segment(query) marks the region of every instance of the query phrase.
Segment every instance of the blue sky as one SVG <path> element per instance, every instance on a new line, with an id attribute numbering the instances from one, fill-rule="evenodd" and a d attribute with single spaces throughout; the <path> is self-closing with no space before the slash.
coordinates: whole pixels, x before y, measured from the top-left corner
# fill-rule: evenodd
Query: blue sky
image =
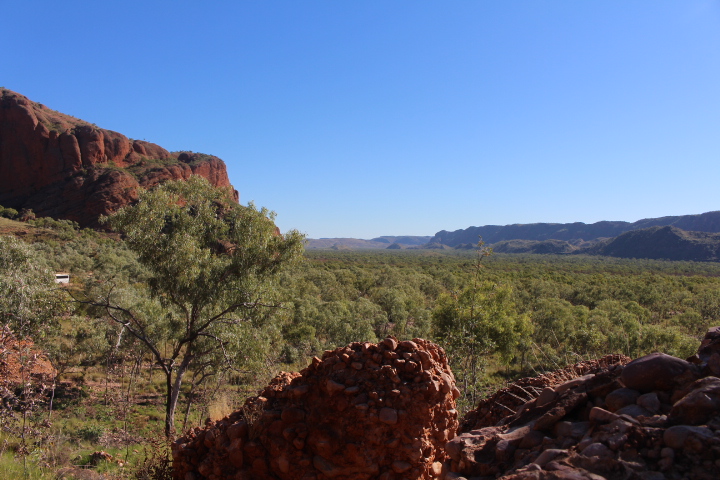
<path id="1" fill-rule="evenodd" d="M 171 150 L 189 150 L 217 155 L 224 160 L 242 203 L 251 201 L 276 211 L 281 230 L 295 228 L 313 237 L 373 237 L 381 235 L 422 235 L 486 224 L 623 220 L 720 210 L 720 2 L 707 0 L 483 1 L 358 0 L 176 1 L 153 0 L 113 2 L 8 0 L 2 3 L 0 84 L 53 108 L 134 138 L 145 139 Z"/>

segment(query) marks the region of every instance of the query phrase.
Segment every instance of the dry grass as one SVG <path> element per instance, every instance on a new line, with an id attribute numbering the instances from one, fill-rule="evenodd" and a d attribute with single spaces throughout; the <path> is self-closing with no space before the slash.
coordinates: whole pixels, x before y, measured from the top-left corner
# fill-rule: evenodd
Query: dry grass
<path id="1" fill-rule="evenodd" d="M 28 232 L 37 228 L 26 223 L 25 223 L 9 219 L 4 217 L 0 217 L 0 234 L 6 235 L 7 234 L 15 234 L 18 232 Z"/>
<path id="2" fill-rule="evenodd" d="M 209 418 L 213 421 L 221 419 L 229 415 L 234 411 L 232 403 L 228 397 L 227 393 L 219 393 L 213 400 L 210 404 L 208 408 L 208 414 Z"/>

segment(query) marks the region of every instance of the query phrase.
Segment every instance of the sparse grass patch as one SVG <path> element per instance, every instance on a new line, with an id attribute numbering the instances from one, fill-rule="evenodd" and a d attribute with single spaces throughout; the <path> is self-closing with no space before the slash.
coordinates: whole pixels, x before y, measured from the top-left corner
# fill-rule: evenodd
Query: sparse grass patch
<path id="1" fill-rule="evenodd" d="M 211 402 L 208 408 L 208 415 L 211 420 L 215 421 L 223 418 L 229 415 L 233 412 L 232 403 L 228 397 L 227 393 L 223 392 L 215 396 Z"/>
<path id="2" fill-rule="evenodd" d="M 13 452 L 5 450 L 0 453 L 0 473 L 4 479 L 41 480 L 50 480 L 55 478 L 54 472 L 50 469 L 41 467 L 30 459 L 24 460 L 16 456 Z"/>

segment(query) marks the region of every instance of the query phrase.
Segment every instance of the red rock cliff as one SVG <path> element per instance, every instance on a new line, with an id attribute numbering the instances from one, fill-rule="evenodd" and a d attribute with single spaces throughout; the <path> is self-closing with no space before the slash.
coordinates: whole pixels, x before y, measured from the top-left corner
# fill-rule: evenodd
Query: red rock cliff
<path id="1" fill-rule="evenodd" d="M 95 226 L 99 215 L 110 213 L 137 199 L 138 187 L 151 187 L 169 179 L 186 179 L 195 174 L 205 177 L 215 186 L 231 187 L 223 161 L 217 157 L 189 152 L 170 152 L 157 145 L 144 141 L 132 140 L 119 133 L 99 128 L 86 122 L 50 109 L 10 90 L 2 89 L 0 93 L 0 205 L 17 209 L 32 208 L 38 216 L 48 216 L 73 220 L 84 226 Z"/>

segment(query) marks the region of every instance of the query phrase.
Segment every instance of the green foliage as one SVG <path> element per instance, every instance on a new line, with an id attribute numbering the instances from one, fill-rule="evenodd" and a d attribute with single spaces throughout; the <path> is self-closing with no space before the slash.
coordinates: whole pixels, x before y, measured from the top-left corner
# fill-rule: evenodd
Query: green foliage
<path id="1" fill-rule="evenodd" d="M 496 354 L 505 365 L 514 358 L 518 347 L 522 346 L 527 347 L 526 342 L 532 330 L 532 326 L 527 315 L 518 314 L 512 296 L 512 288 L 487 281 L 482 281 L 481 276 L 483 271 L 481 261 L 492 254 L 492 250 L 484 248 L 481 239 L 477 247 L 477 257 L 474 267 L 474 275 L 472 281 L 458 293 L 452 292 L 440 295 L 433 313 L 433 334 L 445 347 L 458 381 L 462 388 L 463 397 L 459 401 L 462 412 L 474 408 L 480 395 L 481 377 L 485 370 L 487 357 Z"/>
<path id="2" fill-rule="evenodd" d="M 470 252 L 444 251 L 346 252 L 310 251 L 305 253 L 309 261 L 301 272 L 295 272 L 292 283 L 297 324 L 312 324 L 312 318 L 319 315 L 322 305 L 333 299 L 352 301 L 363 297 L 380 306 L 387 315 L 401 311 L 400 297 L 415 297 L 416 312 L 435 313 L 435 329 L 431 335 L 428 328 L 420 336 L 431 336 L 447 349 L 453 350 L 452 342 L 465 342 L 465 349 L 473 345 L 460 333 L 452 340 L 437 327 L 447 325 L 469 331 L 470 306 L 475 305 L 486 316 L 503 311 L 497 305 L 483 304 L 496 287 L 506 305 L 512 304 L 516 318 L 525 318 L 532 325 L 532 333 L 521 337 L 522 343 L 503 345 L 503 351 L 496 350 L 491 331 L 474 344 L 475 351 L 486 351 L 486 361 L 493 365 L 496 360 L 527 368 L 558 368 L 570 363 L 611 353 L 622 353 L 635 357 L 657 350 L 680 352 L 692 351 L 705 331 L 720 320 L 720 265 L 708 263 L 631 260 L 591 257 L 569 257 L 530 255 L 494 255 L 483 260 L 485 267 L 478 278 L 477 261 Z M 383 328 L 374 330 L 378 338 L 387 333 L 399 334 L 395 324 L 388 321 Z M 329 345 L 326 329 L 315 329 L 317 339 Z M 472 325 L 478 329 L 487 324 L 478 321 Z M 471 300 L 474 283 L 478 298 Z M 665 327 L 672 334 L 657 335 Z M 453 367 L 457 372 L 461 367 L 456 362 Z"/>
<path id="3" fill-rule="evenodd" d="M 337 347 L 355 341 L 375 341 L 391 334 L 403 339 L 430 336 L 430 311 L 436 296 L 443 287 L 431 277 L 413 269 L 353 260 L 351 266 L 332 263 L 316 263 L 310 260 L 283 275 L 280 285 L 280 295 L 291 300 L 288 304 L 292 311 L 288 316 L 284 330 L 285 338 L 291 345 L 284 349 L 284 355 L 291 364 L 298 358 L 320 354 L 323 350 Z"/>
<path id="4" fill-rule="evenodd" d="M 696 339 L 688 335 L 679 327 L 658 324 L 656 325 L 647 325 L 643 326 L 642 333 L 639 344 L 639 350 L 645 353 L 659 351 L 681 358 L 687 358 L 696 352 L 698 347 L 698 343 Z"/>
<path id="5" fill-rule="evenodd" d="M 668 348 L 681 348 L 680 337 L 695 341 L 720 317 L 720 266 L 706 263 L 611 259 L 598 257 L 572 257 L 513 255 L 495 255 L 484 260 L 483 280 L 511 290 L 509 294 L 518 315 L 528 315 L 533 325 L 530 350 L 520 345 L 505 350 L 504 359 L 514 357 L 550 368 L 568 362 L 614 351 L 635 356 L 645 353 L 652 343 L 644 339 L 650 325 L 673 326 L 681 337 L 664 336 Z M 350 341 L 379 339 L 390 333 L 403 338 L 431 337 L 431 312 L 439 306 L 439 298 L 457 297 L 476 280 L 475 260 L 470 252 L 447 251 L 343 252 L 306 252 L 307 261 L 279 274 L 277 283 L 269 287 L 266 293 L 285 304 L 285 309 L 273 309 L 270 320 L 281 323 L 282 345 L 276 345 L 276 353 L 292 363 Z M 53 271 L 71 271 L 74 281 L 80 281 L 91 271 L 94 285 L 114 285 L 114 295 L 125 295 L 136 304 L 152 311 L 161 307 L 162 295 L 147 300 L 150 273 L 126 243 L 109 239 L 89 230 L 78 230 L 70 223 L 38 218 L 37 223 L 57 234 L 33 244 L 34 260 Z M 101 324 L 96 327 L 104 332 L 109 326 Z"/>
<path id="6" fill-rule="evenodd" d="M 167 376 L 167 398 L 166 435 L 171 436 L 175 429 L 174 414 L 184 375 L 191 368 L 204 368 L 212 376 L 222 369 L 241 364 L 247 357 L 248 325 L 261 324 L 268 316 L 257 312 L 258 308 L 279 306 L 273 301 L 273 279 L 301 254 L 303 237 L 296 230 L 278 236 L 271 212 L 253 206 L 243 207 L 234 202 L 226 189 L 213 188 L 203 177 L 193 176 L 188 181 L 166 182 L 153 190 L 142 192 L 136 205 L 124 207 L 106 221 L 114 228 L 125 233 L 127 246 L 138 255 L 138 261 L 148 270 L 147 285 L 96 285 L 94 299 L 84 302 L 101 309 L 131 335 L 143 343 Z"/>
<path id="7" fill-rule="evenodd" d="M 70 220 L 56 220 L 50 217 L 42 217 L 30 220 L 29 219 L 28 223 L 37 227 L 50 229 L 54 230 L 60 239 L 65 240 L 70 240 L 76 237 L 76 232 L 80 229 L 78 223 Z"/>
<path id="8" fill-rule="evenodd" d="M 54 290 L 53 275 L 35 261 L 33 249 L 23 242 L 9 236 L 1 236 L 0 241 L 0 321 L 3 326 L 7 326 L 18 336 L 31 336 L 37 341 L 52 331 L 56 326 L 55 317 L 65 310 L 65 306 Z"/>
<path id="9" fill-rule="evenodd" d="M 429 251 L 305 252 L 305 261 L 294 263 L 303 242 L 296 233 L 278 237 L 269 212 L 235 205 L 225 193 L 208 192 L 209 202 L 200 201 L 206 187 L 192 182 L 187 192 L 168 187 L 161 195 L 149 192 L 127 218 L 126 241 L 50 219 L 34 220 L 39 232 L 24 236 L 32 245 L 6 238 L 0 257 L 16 258 L 9 277 L 0 278 L 0 288 L 16 288 L 8 279 L 19 275 L 32 285 L 21 297 L 6 294 L 0 300 L 6 311 L 14 310 L 8 299 L 22 300 L 28 333 L 45 328 L 46 347 L 57 367 L 92 386 L 106 378 L 105 368 L 132 358 L 155 362 L 155 377 L 144 389 L 188 402 L 190 424 L 201 424 L 217 389 L 230 388 L 251 392 L 250 384 L 262 385 L 280 369 L 303 369 L 309 357 L 354 341 L 376 341 L 391 333 L 402 339 L 431 338 L 446 349 L 463 394 L 461 408 L 472 408 L 495 370 L 502 369 L 507 377 L 549 369 L 610 353 L 622 353 L 635 357 L 658 350 L 684 358 L 695 351 L 700 337 L 720 319 L 720 265 L 709 263 L 648 261 L 572 256 L 494 255 L 484 259 L 481 271 L 474 253 L 465 251 Z M 51 281 L 51 271 L 70 271 L 75 295 L 84 288 L 95 306 L 78 303 L 76 312 L 54 323 L 51 304 L 58 295 Z M 153 406 L 137 406 L 143 413 L 143 428 L 164 416 Z M 48 274 L 42 287 L 32 280 L 41 270 Z M 193 361 L 183 366 L 185 352 L 201 353 Z M 159 378 L 163 367 L 172 378 L 171 387 Z M 128 326 L 144 337 L 144 344 L 128 330 Z"/>
<path id="10" fill-rule="evenodd" d="M 6 207 L 0 206 L 0 217 L 2 217 L 12 219 L 16 218 L 18 214 L 18 210 L 8 207 Z"/>
<path id="11" fill-rule="evenodd" d="M 58 477 L 49 469 L 41 467 L 34 462 L 26 462 L 20 461 L 12 451 L 0 449 L 0 472 L 2 472 L 4 478 L 9 479 L 47 480 L 53 480 Z"/>
<path id="12" fill-rule="evenodd" d="M 112 332 L 112 326 L 104 319 L 87 316 L 73 315 L 62 319 L 59 330 L 55 333 L 51 342 L 46 342 L 45 349 L 53 364 L 60 374 L 77 367 L 84 367 L 102 364 L 110 349 L 111 342 L 109 342 L 107 334 Z"/>
<path id="13" fill-rule="evenodd" d="M 434 335 L 445 345 L 449 352 L 459 356 L 497 354 L 505 362 L 509 362 L 517 354 L 517 348 L 532 331 L 532 325 L 528 317 L 517 312 L 512 297 L 512 289 L 506 286 L 500 286 L 490 282 L 484 282 L 476 288 L 467 286 L 459 295 L 441 295 L 433 314 Z"/>
<path id="14" fill-rule="evenodd" d="M 82 441 L 93 442 L 97 442 L 106 430 L 101 426 L 96 424 L 90 423 L 85 423 L 78 428 L 75 433 L 75 437 Z"/>
<path id="15" fill-rule="evenodd" d="M 276 275 L 282 266 L 302 252 L 302 238 L 299 233 L 293 231 L 284 236 L 276 235 L 271 213 L 265 209 L 257 210 L 252 206 L 244 207 L 234 204 L 224 189 L 215 189 L 203 177 L 195 176 L 188 181 L 168 182 L 153 190 L 143 193 L 137 205 L 123 208 L 110 218 L 110 226 L 125 233 L 127 245 L 138 254 L 139 260 L 151 273 L 149 284 L 153 298 L 160 300 L 164 307 L 175 305 L 185 314 L 203 315 L 211 317 L 256 303 L 266 278 Z"/>

